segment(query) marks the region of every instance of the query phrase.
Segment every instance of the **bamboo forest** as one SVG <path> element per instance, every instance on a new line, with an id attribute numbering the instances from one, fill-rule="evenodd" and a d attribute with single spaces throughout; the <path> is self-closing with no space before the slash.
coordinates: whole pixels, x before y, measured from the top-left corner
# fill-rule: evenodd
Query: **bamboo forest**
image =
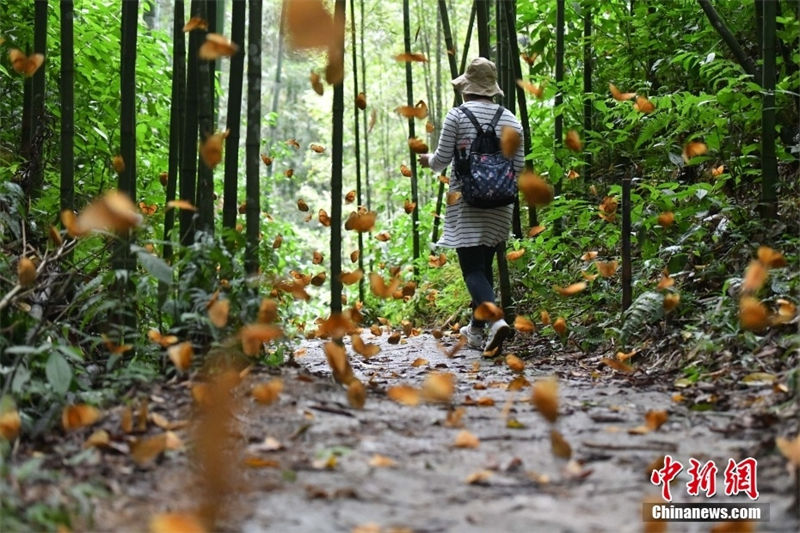
<path id="1" fill-rule="evenodd" d="M 780 0 L 1 0 L 0 22 L 0 531 L 199 533 L 690 532 L 800 532 L 800 57 L 800 1 Z"/>

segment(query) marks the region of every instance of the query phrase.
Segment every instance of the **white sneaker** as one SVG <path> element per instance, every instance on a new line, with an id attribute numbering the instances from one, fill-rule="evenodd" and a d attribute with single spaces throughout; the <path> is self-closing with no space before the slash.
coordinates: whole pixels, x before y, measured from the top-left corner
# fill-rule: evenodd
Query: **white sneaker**
<path id="1" fill-rule="evenodd" d="M 466 337 L 468 346 L 475 349 L 480 350 L 482 349 L 484 342 L 484 337 L 482 333 L 478 332 L 473 332 L 471 325 L 468 324 L 460 328 L 460 333 Z"/>
<path id="2" fill-rule="evenodd" d="M 483 351 L 488 352 L 495 351 L 499 352 L 503 342 L 507 338 L 511 331 L 509 326 L 503 318 L 496 320 L 490 327 L 486 345 Z"/>

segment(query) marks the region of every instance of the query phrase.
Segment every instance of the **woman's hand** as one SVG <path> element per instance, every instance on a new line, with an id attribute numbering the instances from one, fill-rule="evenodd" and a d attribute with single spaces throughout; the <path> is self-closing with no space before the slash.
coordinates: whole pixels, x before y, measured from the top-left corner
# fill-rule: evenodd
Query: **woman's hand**
<path id="1" fill-rule="evenodd" d="M 432 154 L 420 154 L 418 158 L 418 162 L 422 168 L 430 168 L 429 165 L 429 161 L 432 156 Z"/>

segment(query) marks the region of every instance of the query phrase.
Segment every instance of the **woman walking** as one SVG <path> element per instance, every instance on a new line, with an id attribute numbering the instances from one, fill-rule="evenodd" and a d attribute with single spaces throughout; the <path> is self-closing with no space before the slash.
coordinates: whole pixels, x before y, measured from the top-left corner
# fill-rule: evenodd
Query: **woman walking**
<path id="1" fill-rule="evenodd" d="M 510 231 L 513 209 L 513 204 L 490 208 L 481 208 L 467 205 L 459 193 L 458 200 L 446 208 L 444 233 L 437 246 L 456 249 L 464 281 L 471 297 L 473 310 L 483 302 L 496 303 L 493 287 L 492 264 L 497 245 L 506 240 Z M 420 165 L 441 173 L 453 160 L 458 150 L 459 158 L 469 157 L 470 146 L 478 133 L 473 120 L 482 126 L 496 120 L 495 135 L 499 138 L 503 127 L 513 127 L 522 136 L 521 124 L 511 112 L 505 109 L 496 117 L 501 106 L 493 102 L 493 97 L 504 93 L 497 84 L 497 72 L 495 63 L 481 57 L 472 61 L 465 73 L 453 80 L 453 85 L 463 96 L 464 104 L 449 111 L 444 120 L 437 148 L 434 154 L 424 154 L 419 157 Z M 510 327 L 503 318 L 488 324 L 488 333 L 484 335 L 486 324 L 473 316 L 469 324 L 461 328 L 461 333 L 465 335 L 470 347 L 490 352 L 499 350 L 503 342 L 510 332 Z M 464 178 L 454 171 L 451 176 L 449 197 L 461 191 Z M 524 152 L 521 143 L 513 159 L 514 176 L 518 175 L 524 165 Z"/>

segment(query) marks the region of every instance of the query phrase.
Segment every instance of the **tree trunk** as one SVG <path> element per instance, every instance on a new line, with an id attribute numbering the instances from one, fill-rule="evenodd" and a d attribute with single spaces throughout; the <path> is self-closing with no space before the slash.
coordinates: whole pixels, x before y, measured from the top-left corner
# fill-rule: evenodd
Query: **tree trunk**
<path id="1" fill-rule="evenodd" d="M 334 85 L 332 128 L 331 198 L 331 227 L 330 250 L 331 272 L 331 298 L 330 305 L 332 313 L 342 312 L 342 283 L 340 278 L 342 270 L 341 248 L 342 234 L 342 176 L 343 146 L 344 94 L 344 80 L 340 81 Z M 336 0 L 334 18 L 337 27 L 342 29 L 340 35 L 341 41 L 335 43 L 336 49 L 329 51 L 329 56 L 333 55 L 344 58 L 344 50 L 345 0 Z"/>
<path id="2" fill-rule="evenodd" d="M 752 59 L 746 54 L 732 33 L 718 14 L 709 0 L 697 0 L 712 25 L 720 35 L 733 54 L 737 61 L 747 74 L 752 75 L 757 83 L 761 75 L 760 74 Z"/>
<path id="3" fill-rule="evenodd" d="M 362 114 L 364 137 L 364 174 L 365 182 L 366 204 L 367 209 L 371 211 L 371 192 L 369 170 L 369 135 L 367 117 L 366 111 Z M 366 90 L 366 72 L 365 49 L 364 37 L 365 33 L 365 17 L 364 0 L 360 0 L 360 55 L 361 62 L 362 84 Z M 369 91 L 365 91 L 369 96 Z M 353 24 L 356 22 L 353 20 Z"/>
<path id="4" fill-rule="evenodd" d="M 198 59 L 199 69 L 199 99 L 198 118 L 200 142 L 205 142 L 208 137 L 214 133 L 213 117 L 214 113 L 214 67 L 212 62 Z M 214 189 L 213 170 L 207 166 L 203 160 L 199 157 L 196 198 L 198 229 L 213 234 L 214 207 L 213 200 Z M 215 33 L 215 26 L 216 4 L 211 0 L 204 0 L 203 5 L 203 16 L 207 20 L 209 33 Z"/>
<path id="5" fill-rule="evenodd" d="M 479 47 L 479 55 L 484 58 L 491 59 L 489 28 L 489 0 L 475 0 L 477 20 Z"/>
<path id="6" fill-rule="evenodd" d="M 564 0 L 557 0 L 556 5 L 557 11 L 556 34 L 556 51 L 555 80 L 557 91 L 554 101 L 554 105 L 553 109 L 555 113 L 554 134 L 554 146 L 557 154 L 559 153 L 563 143 L 563 111 L 562 107 L 563 101 L 564 61 L 564 10 Z M 555 180 L 554 191 L 556 196 L 561 195 L 563 176 L 550 176 Z M 556 235 L 560 235 L 561 231 L 561 218 L 556 220 L 553 228 Z M 558 154 L 556 159 L 559 160 Z"/>
<path id="7" fill-rule="evenodd" d="M 185 121 L 183 131 L 183 140 L 181 147 L 180 198 L 187 201 L 194 203 L 196 194 L 197 160 L 198 156 L 198 89 L 200 82 L 198 71 L 198 51 L 200 46 L 205 38 L 205 34 L 201 31 L 196 30 L 189 33 L 189 43 L 187 61 Z M 181 243 L 186 246 L 191 245 L 194 241 L 194 213 L 189 210 L 181 210 L 179 215 Z M 192 0 L 190 17 L 201 16 L 201 0 Z"/>
<path id="8" fill-rule="evenodd" d="M 124 162 L 124 170 L 118 175 L 118 189 L 128 195 L 132 201 L 136 202 L 136 101 L 135 84 L 136 50 L 138 23 L 138 0 L 123 1 L 121 25 L 121 58 L 120 77 L 121 99 L 120 126 L 120 154 Z M 130 266 L 125 261 L 117 264 L 124 268 Z M 130 252 L 126 251 L 122 257 L 128 256 Z"/>
<path id="9" fill-rule="evenodd" d="M 411 202 L 415 204 L 414 210 L 412 212 L 412 243 L 414 266 L 414 278 L 418 279 L 419 273 L 418 260 L 420 256 L 419 215 L 418 200 L 416 154 L 409 149 L 411 173 Z M 407 55 L 411 53 L 409 0 L 403 0 L 404 50 Z M 411 62 L 405 62 L 407 105 L 414 106 L 413 95 L 413 88 L 412 69 Z M 408 126 L 409 130 L 408 135 L 409 140 L 415 136 L 415 128 L 414 117 L 408 118 Z"/>
<path id="10" fill-rule="evenodd" d="M 32 136 L 30 148 L 30 169 L 28 193 L 32 198 L 40 195 L 43 185 L 43 168 L 44 132 L 47 127 L 45 119 L 45 84 L 46 62 L 33 74 L 31 98 L 32 111 L 31 116 L 32 123 L 31 128 Z M 47 0 L 40 0 L 35 2 L 34 29 L 34 53 L 41 53 L 47 57 L 47 18 L 48 4 Z"/>
<path id="11" fill-rule="evenodd" d="M 174 5 L 173 24 L 173 65 L 171 95 L 169 153 L 167 182 L 166 189 L 166 203 L 175 199 L 177 184 L 177 173 L 180 166 L 182 122 L 185 106 L 186 62 L 185 37 L 182 29 L 184 24 L 184 0 L 176 0 Z M 164 259 L 171 259 L 172 253 L 171 234 L 174 226 L 175 210 L 171 209 L 165 212 L 164 231 Z"/>
<path id="12" fill-rule="evenodd" d="M 462 52 L 460 71 L 456 65 L 455 46 L 449 20 L 449 13 L 445 0 L 439 0 L 439 10 L 445 41 L 445 45 L 452 54 L 448 53 L 448 59 L 451 75 L 451 79 L 458 77 L 459 73 L 464 71 L 466 67 L 466 61 L 476 16 L 477 6 L 477 2 L 473 2 L 466 35 L 465 42 Z M 440 181 L 438 187 L 437 198 L 433 225 L 431 242 L 437 242 L 441 220 L 441 212 L 443 203 L 445 184 Z M 453 87 L 454 92 L 453 107 L 460 105 L 462 101 L 460 92 Z"/>
<path id="13" fill-rule="evenodd" d="M 124 162 L 124 168 L 118 177 L 118 189 L 129 196 L 134 203 L 136 199 L 136 97 L 135 89 L 136 53 L 138 22 L 138 0 L 131 0 L 122 4 L 121 28 L 120 99 L 121 103 L 120 120 L 120 154 Z M 135 298 L 128 296 L 135 290 L 128 277 L 120 279 L 117 288 L 119 300 L 131 303 L 116 311 L 118 315 L 114 323 L 124 326 L 120 338 L 126 333 L 134 334 L 136 326 Z M 130 249 L 130 234 L 121 236 L 115 249 L 112 263 L 113 269 L 131 272 L 136 269 L 136 260 Z"/>
<path id="14" fill-rule="evenodd" d="M 354 117 L 355 156 L 356 176 L 356 186 L 357 206 L 363 205 L 363 193 L 362 188 L 361 165 L 360 128 L 360 119 L 359 115 L 360 111 L 357 105 L 353 105 Z M 355 103 L 355 97 L 359 94 L 358 71 L 358 65 L 356 43 L 355 4 L 355 0 L 350 0 L 352 64 L 353 78 L 353 95 Z M 364 256 L 364 244 L 363 235 L 360 231 L 357 238 L 358 240 L 358 263 L 359 267 L 363 272 L 364 266 L 363 258 Z M 365 297 L 364 290 L 364 278 L 359 279 L 359 300 L 363 302 Z"/>
<path id="15" fill-rule="evenodd" d="M 583 8 L 584 12 L 583 51 L 583 90 L 584 94 L 583 109 L 583 115 L 584 139 L 588 140 L 593 127 L 592 122 L 592 48 L 591 40 L 592 34 L 592 2 L 585 2 Z M 582 170 L 584 182 L 588 183 L 591 177 L 592 153 L 588 150 L 584 150 L 584 159 L 585 165 Z"/>
<path id="16" fill-rule="evenodd" d="M 261 49 L 262 27 L 262 5 L 261 0 L 249 0 L 248 52 L 250 52 L 248 60 L 248 80 L 246 154 L 246 235 L 245 266 L 248 273 L 257 273 L 259 266 L 258 250 L 260 227 L 260 184 L 259 180 L 260 160 L 261 102 Z"/>
<path id="17" fill-rule="evenodd" d="M 515 22 L 516 18 L 514 4 L 500 0 L 496 1 L 497 43 L 498 70 L 500 86 L 504 92 L 502 103 L 512 114 L 516 114 L 515 99 L 517 86 L 515 80 L 515 68 L 512 63 L 519 64 L 519 59 L 516 28 Z M 512 232 L 515 238 L 522 239 L 520 204 L 518 198 L 514 201 L 512 220 Z"/>
<path id="18" fill-rule="evenodd" d="M 225 151 L 225 165 L 223 211 L 223 226 L 229 228 L 235 228 L 238 209 L 238 173 L 239 149 L 245 49 L 245 30 L 246 4 L 245 0 L 234 0 L 232 6 L 232 15 L 231 40 L 239 46 L 239 50 L 231 59 L 229 78 L 227 121 L 226 126 L 230 133 L 226 140 Z"/>
<path id="19" fill-rule="evenodd" d="M 279 25 L 278 50 L 273 87 L 271 108 L 270 109 L 271 113 L 277 113 L 278 109 L 283 62 L 283 54 L 285 23 L 285 4 L 286 0 L 283 0 Z M 273 165 L 267 166 L 267 174 L 268 178 L 266 181 L 265 200 L 265 210 L 269 211 L 270 208 L 268 200 L 270 196 L 271 188 L 273 184 L 271 178 L 273 174 Z M 267 154 L 270 155 L 271 148 L 274 142 L 275 123 L 271 123 L 269 131 L 269 137 L 267 141 Z"/>
<path id="20" fill-rule="evenodd" d="M 762 91 L 762 116 L 761 159 L 762 181 L 761 208 L 762 216 L 771 219 L 777 218 L 777 196 L 776 192 L 777 174 L 777 161 L 775 151 L 775 139 L 776 135 L 775 118 L 776 50 L 776 3 L 768 0 L 762 3 L 763 15 L 762 60 L 763 68 Z"/>
<path id="21" fill-rule="evenodd" d="M 74 204 L 74 39 L 73 26 L 74 8 L 72 0 L 61 0 L 60 4 L 61 24 L 60 30 L 61 38 L 61 165 L 60 192 L 60 210 L 74 210 Z"/>

